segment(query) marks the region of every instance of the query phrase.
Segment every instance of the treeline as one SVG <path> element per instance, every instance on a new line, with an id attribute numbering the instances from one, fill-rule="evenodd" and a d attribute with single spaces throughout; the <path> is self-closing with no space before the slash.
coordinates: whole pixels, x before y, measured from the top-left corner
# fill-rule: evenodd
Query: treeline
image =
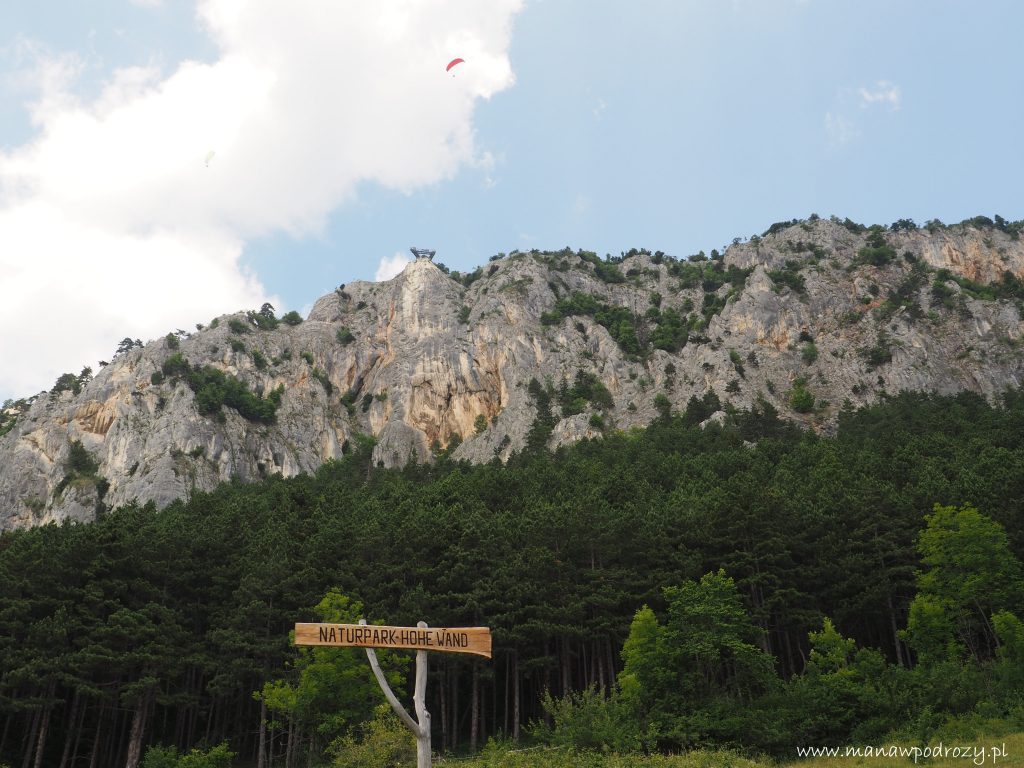
<path id="1" fill-rule="evenodd" d="M 436 750 L 471 750 L 491 735 L 518 737 L 530 721 L 553 720 L 541 703 L 588 689 L 609 691 L 623 671 L 623 646 L 640 607 L 649 606 L 648 626 L 688 615 L 685 600 L 707 574 L 723 574 L 706 588 L 733 589 L 749 631 L 741 640 L 758 651 L 757 670 L 785 680 L 804 675 L 825 643 L 876 649 L 880 663 L 907 669 L 919 661 L 904 634 L 923 568 L 917 541 L 935 504 L 971 504 L 1006 532 L 1008 558 L 1024 555 L 1024 396 L 1012 390 L 994 407 L 973 393 L 950 397 L 904 394 L 861 410 L 842 412 L 836 438 L 823 438 L 782 423 L 768 403 L 701 430 L 711 400 L 692 400 L 685 413 L 664 416 L 651 427 L 580 444 L 552 455 L 537 449 L 515 457 L 506 466 L 439 463 L 393 471 L 372 467 L 368 439 L 312 476 L 222 486 L 164 509 L 130 507 L 106 513 L 95 523 L 44 527 L 0 536 L 0 758 L 16 766 L 133 766 L 153 744 L 184 750 L 226 742 L 249 765 L 306 765 L 380 703 L 361 661 L 346 679 L 327 656 L 295 651 L 287 635 L 295 622 L 359 613 L 398 625 L 491 626 L 496 650 L 492 662 L 445 654 L 432 658 L 429 700 Z M 932 698 L 951 710 L 974 707 L 988 695 L 983 687 Z M 976 664 L 997 655 L 996 636 L 981 627 Z M 679 693 L 660 677 L 666 699 L 647 702 L 649 718 Z M 338 702 L 337 689 L 356 693 Z"/>

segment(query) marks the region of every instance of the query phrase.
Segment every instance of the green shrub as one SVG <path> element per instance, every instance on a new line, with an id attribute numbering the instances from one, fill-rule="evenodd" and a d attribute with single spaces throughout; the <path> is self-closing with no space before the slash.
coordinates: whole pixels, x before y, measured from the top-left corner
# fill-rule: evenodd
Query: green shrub
<path id="1" fill-rule="evenodd" d="M 884 364 L 891 362 L 892 358 L 891 349 L 891 343 L 886 335 L 880 332 L 874 345 L 860 350 L 862 356 L 867 363 L 869 370 L 872 370 Z"/>
<path id="2" fill-rule="evenodd" d="M 328 395 L 332 394 L 333 390 L 333 386 L 328 377 L 327 374 L 318 368 L 314 368 L 311 374 L 312 378 L 316 379 L 321 385 Z"/>
<path id="3" fill-rule="evenodd" d="M 306 351 L 300 353 L 300 358 L 310 365 L 314 365 L 314 359 L 311 353 Z"/>
<path id="4" fill-rule="evenodd" d="M 141 764 L 141 768 L 231 768 L 233 759 L 237 755 L 230 751 L 225 742 L 205 752 L 195 749 L 184 755 L 178 756 L 175 747 L 167 747 L 153 746 L 147 749 Z"/>
<path id="5" fill-rule="evenodd" d="M 479 414 L 474 421 L 474 432 L 478 435 L 483 433 L 487 428 L 487 420 L 485 414 Z"/>
<path id="6" fill-rule="evenodd" d="M 303 319 L 297 311 L 291 310 L 281 317 L 281 322 L 282 322 L 290 326 L 296 326 L 302 323 Z"/>
<path id="7" fill-rule="evenodd" d="M 249 332 L 250 326 L 242 320 L 233 317 L 229 320 L 228 325 L 231 332 L 237 334 L 243 334 Z"/>
<path id="8" fill-rule="evenodd" d="M 578 370 L 571 387 L 564 379 L 559 389 L 558 398 L 563 416 L 567 417 L 581 413 L 586 409 L 588 403 L 599 410 L 606 411 L 614 408 L 614 401 L 610 392 L 594 373 Z"/>
<path id="9" fill-rule="evenodd" d="M 258 370 L 265 370 L 268 366 L 268 362 L 264 355 L 259 350 L 252 350 L 251 357 L 254 364 Z"/>
<path id="10" fill-rule="evenodd" d="M 685 346 L 688 340 L 688 327 L 676 309 L 669 308 L 658 313 L 655 328 L 651 334 L 651 344 L 654 348 L 670 352 L 675 352 Z"/>
<path id="11" fill-rule="evenodd" d="M 583 261 L 590 263 L 594 266 L 594 272 L 596 277 L 603 282 L 608 283 L 621 283 L 625 281 L 625 277 L 616 265 L 610 261 L 606 260 L 601 260 L 595 252 L 581 250 L 576 253 Z M 640 253 L 634 249 L 630 254 Z"/>
<path id="12" fill-rule="evenodd" d="M 734 349 L 729 349 L 729 358 L 740 377 L 745 377 L 745 369 L 740 355 L 738 351 Z"/>
<path id="13" fill-rule="evenodd" d="M 237 353 L 245 353 L 247 350 L 246 345 L 241 341 L 237 339 L 230 339 L 230 346 L 233 351 Z"/>
<path id="14" fill-rule="evenodd" d="M 177 755 L 177 749 L 173 747 L 151 746 L 146 751 L 141 764 L 141 768 L 178 768 L 179 763 Z"/>
<path id="15" fill-rule="evenodd" d="M 471 310 L 468 306 L 462 305 L 459 310 L 458 315 L 458 320 L 460 324 L 468 324 Z"/>
<path id="16" fill-rule="evenodd" d="M 247 312 L 247 316 L 251 323 L 261 330 L 267 331 L 276 329 L 279 323 L 275 315 L 274 307 L 268 303 L 264 303 L 259 311 L 251 311 Z"/>
<path id="17" fill-rule="evenodd" d="M 76 395 L 80 393 L 81 389 L 81 383 L 78 377 L 70 373 L 65 373 L 58 378 L 50 392 L 55 395 L 65 391 L 71 391 Z"/>
<path id="18" fill-rule="evenodd" d="M 814 363 L 818 358 L 819 353 L 816 345 L 812 342 L 807 342 L 802 346 L 801 355 L 805 364 L 810 365 Z"/>
<path id="19" fill-rule="evenodd" d="M 712 317 L 722 311 L 725 307 L 727 301 L 726 297 L 719 296 L 717 293 L 707 292 L 703 297 L 701 312 L 705 325 L 709 324 Z"/>
<path id="20" fill-rule="evenodd" d="M 797 260 L 787 260 L 783 269 L 768 270 L 767 274 L 774 284 L 776 292 L 780 292 L 782 287 L 787 287 L 800 296 L 806 295 L 806 286 L 804 278 L 800 273 L 801 265 Z"/>
<path id="21" fill-rule="evenodd" d="M 808 413 L 812 411 L 815 403 L 815 399 L 812 393 L 807 389 L 805 380 L 801 378 L 797 378 L 794 382 L 794 384 L 788 395 L 788 401 L 791 408 L 798 413 Z"/>
<path id="22" fill-rule="evenodd" d="M 658 413 L 661 418 L 666 420 L 670 417 L 671 403 L 664 393 L 659 393 L 654 397 L 653 404 Z"/>
<path id="23" fill-rule="evenodd" d="M 645 739 L 645 735 L 632 707 L 621 696 L 615 687 L 607 697 L 595 685 L 584 690 L 556 700 L 546 691 L 541 702 L 551 724 L 539 722 L 530 728 L 531 735 L 543 742 L 555 746 L 600 753 L 617 752 L 633 753 L 655 746 Z"/>
<path id="24" fill-rule="evenodd" d="M 162 365 L 161 371 L 166 377 L 181 376 L 185 375 L 190 371 L 190 366 L 181 353 L 175 353 L 167 358 Z"/>
<path id="25" fill-rule="evenodd" d="M 173 350 L 178 350 L 180 346 L 179 338 L 173 333 L 168 333 L 165 338 L 165 342 L 168 349 Z"/>
<path id="26" fill-rule="evenodd" d="M 255 395 L 238 379 L 212 366 L 193 368 L 180 353 L 176 353 L 163 362 L 162 371 L 166 377 L 182 377 L 193 391 L 197 408 L 200 413 L 223 421 L 222 406 L 232 407 L 244 418 L 251 421 L 273 423 L 285 388 L 281 385 L 264 398 Z"/>
<path id="27" fill-rule="evenodd" d="M 334 758 L 330 764 L 331 768 L 397 768 L 414 765 L 416 761 L 416 745 L 413 735 L 387 706 L 381 706 L 373 719 L 361 726 L 357 734 L 349 734 L 335 741 L 328 750 Z"/>
<path id="28" fill-rule="evenodd" d="M 355 340 L 354 336 L 348 327 L 343 326 L 336 331 L 336 338 L 339 343 L 344 346 Z"/>
<path id="29" fill-rule="evenodd" d="M 978 283 L 953 273 L 946 269 L 939 269 L 936 275 L 935 283 L 932 289 L 933 295 L 944 300 L 954 293 L 946 284 L 951 281 L 956 283 L 966 295 L 978 300 L 993 301 L 1000 299 L 1024 299 L 1024 283 L 1010 271 L 1006 270 L 1002 273 L 1000 281 L 987 284 Z"/>
<path id="30" fill-rule="evenodd" d="M 642 350 L 637 334 L 637 329 L 644 321 L 625 307 L 605 305 L 592 295 L 576 291 L 566 298 L 558 300 L 553 311 L 542 313 L 541 322 L 545 325 L 555 325 L 566 317 L 574 315 L 586 315 L 593 316 L 596 322 L 603 326 L 626 354 L 636 357 L 640 356 Z"/>
<path id="31" fill-rule="evenodd" d="M 864 247 L 859 250 L 857 256 L 855 263 L 866 264 L 879 267 L 892 263 L 896 257 L 896 250 L 886 244 L 880 247 Z"/>
<path id="32" fill-rule="evenodd" d="M 70 473 L 80 476 L 91 476 L 95 475 L 99 468 L 99 464 L 84 447 L 81 442 L 76 440 L 71 442 L 69 454 L 66 464 L 66 470 Z"/>

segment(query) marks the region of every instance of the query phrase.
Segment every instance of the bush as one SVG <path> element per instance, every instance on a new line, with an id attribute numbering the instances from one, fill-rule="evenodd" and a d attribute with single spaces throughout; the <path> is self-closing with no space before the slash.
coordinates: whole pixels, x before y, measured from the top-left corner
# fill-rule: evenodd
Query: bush
<path id="1" fill-rule="evenodd" d="M 413 766 L 416 761 L 416 743 L 412 734 L 385 704 L 377 709 L 375 717 L 360 728 L 358 735 L 350 734 L 339 739 L 330 746 L 329 751 L 334 759 L 330 764 L 332 768 L 395 768 L 399 766 Z"/>
<path id="2" fill-rule="evenodd" d="M 623 700 L 616 688 L 607 697 L 594 685 L 582 691 L 556 700 L 546 691 L 541 705 L 553 724 L 536 723 L 530 729 L 531 735 L 550 745 L 599 752 L 636 752 L 654 745 L 645 740 L 643 731 L 631 707 Z"/>
<path id="3" fill-rule="evenodd" d="M 891 231 L 895 232 L 900 231 L 913 231 L 919 229 L 913 219 L 905 218 L 903 219 L 899 219 L 890 226 Z"/>
<path id="4" fill-rule="evenodd" d="M 164 375 L 169 377 L 186 375 L 190 369 L 190 365 L 184 358 L 181 353 L 175 353 L 167 358 L 162 365 L 161 371 Z"/>
<path id="5" fill-rule="evenodd" d="M 653 405 L 658 412 L 660 417 L 665 420 L 669 419 L 670 415 L 671 403 L 667 396 L 662 393 L 658 393 L 654 398 Z"/>
<path id="6" fill-rule="evenodd" d="M 291 310 L 281 317 L 281 322 L 282 322 L 290 326 L 296 326 L 302 323 L 303 319 L 297 311 Z"/>
<path id="7" fill-rule="evenodd" d="M 229 328 L 232 333 L 240 334 L 247 333 L 250 329 L 249 325 L 243 321 L 237 318 L 231 318 L 228 323 Z"/>
<path id="8" fill-rule="evenodd" d="M 891 362 L 892 358 L 890 342 L 885 334 L 879 333 L 876 343 L 874 346 L 860 350 L 862 356 L 867 363 L 869 370 L 872 370 L 884 364 Z"/>
<path id="9" fill-rule="evenodd" d="M 318 368 L 314 368 L 311 374 L 312 378 L 313 378 L 320 382 L 327 395 L 333 394 L 333 386 L 328 377 L 327 374 Z"/>
<path id="10" fill-rule="evenodd" d="M 805 364 L 810 365 L 814 363 L 818 358 L 819 353 L 816 345 L 812 342 L 807 342 L 802 346 L 801 355 Z"/>
<path id="11" fill-rule="evenodd" d="M 581 413 L 586 409 L 588 402 L 597 409 L 604 411 L 612 409 L 614 405 L 614 400 L 610 392 L 595 374 L 579 370 L 576 375 L 571 388 L 564 379 L 559 389 L 558 397 L 563 416 L 567 417 Z"/>
<path id="12" fill-rule="evenodd" d="M 790 227 L 798 225 L 801 222 L 797 219 L 792 219 L 792 220 L 773 223 L 763 234 L 762 236 L 767 237 L 767 236 L 776 234 Z"/>
<path id="13" fill-rule="evenodd" d="M 172 333 L 168 333 L 165 338 L 165 342 L 168 349 L 173 350 L 178 350 L 180 346 L 179 338 Z"/>
<path id="14" fill-rule="evenodd" d="M 813 411 L 815 400 L 814 396 L 806 387 L 805 379 L 799 378 L 794 381 L 794 387 L 789 391 L 788 400 L 791 408 L 798 413 L 808 413 Z"/>
<path id="15" fill-rule="evenodd" d="M 230 751 L 226 743 L 222 743 L 206 752 L 194 749 L 186 755 L 178 756 L 175 747 L 166 747 L 154 746 L 147 749 L 140 768 L 231 768 L 232 761 L 236 754 Z"/>
<path id="16" fill-rule="evenodd" d="M 81 384 L 76 376 L 70 373 L 65 373 L 58 378 L 50 392 L 55 395 L 65 391 L 71 391 L 76 395 L 80 393 L 81 389 Z"/>
<path id="17" fill-rule="evenodd" d="M 279 323 L 274 313 L 274 307 L 268 303 L 264 303 L 259 311 L 250 311 L 246 314 L 252 324 L 261 330 L 267 331 L 276 329 Z"/>
<path id="18" fill-rule="evenodd" d="M 855 263 L 863 264 L 867 264 L 878 267 L 884 266 L 895 260 L 896 256 L 896 250 L 886 244 L 879 247 L 864 247 L 859 250 Z"/>
<path id="19" fill-rule="evenodd" d="M 601 260 L 594 252 L 586 251 L 578 251 L 577 254 L 583 261 L 593 264 L 595 276 L 602 281 L 606 283 L 621 283 L 625 281 L 625 277 L 613 262 L 606 260 Z M 630 255 L 638 254 L 639 252 L 634 249 L 630 251 Z"/>
<path id="20" fill-rule="evenodd" d="M 540 322 L 545 325 L 555 325 L 566 317 L 573 315 L 590 315 L 608 331 L 611 336 L 626 354 L 636 357 L 640 356 L 642 349 L 637 334 L 637 328 L 643 324 L 643 319 L 635 315 L 627 307 L 606 305 L 598 300 L 595 296 L 576 291 L 566 298 L 558 300 L 553 311 L 542 313 Z"/>
<path id="21" fill-rule="evenodd" d="M 204 415 L 212 416 L 222 421 L 224 417 L 221 410 L 224 405 L 234 408 L 245 419 L 269 424 L 275 421 L 277 408 L 284 391 L 283 384 L 274 390 L 265 398 L 255 395 L 238 379 L 212 366 L 193 368 L 180 353 L 176 353 L 163 362 L 162 371 L 165 376 L 184 378 L 193 391 L 198 411 Z"/>
<path id="22" fill-rule="evenodd" d="M 80 441 L 71 441 L 69 455 L 66 464 L 66 470 L 70 473 L 80 476 L 94 476 L 99 468 L 99 464 L 84 447 Z"/>
<path id="23" fill-rule="evenodd" d="M 343 326 L 337 330 L 336 335 L 337 341 L 344 346 L 355 340 L 355 338 L 349 328 Z M 310 364 L 313 364 L 310 359 Z"/>
<path id="24" fill-rule="evenodd" d="M 780 292 L 780 286 L 788 287 L 797 294 L 802 296 L 806 294 L 806 286 L 804 278 L 800 274 L 801 264 L 794 260 L 787 260 L 783 269 L 768 270 L 767 274 L 774 284 L 776 292 Z"/>

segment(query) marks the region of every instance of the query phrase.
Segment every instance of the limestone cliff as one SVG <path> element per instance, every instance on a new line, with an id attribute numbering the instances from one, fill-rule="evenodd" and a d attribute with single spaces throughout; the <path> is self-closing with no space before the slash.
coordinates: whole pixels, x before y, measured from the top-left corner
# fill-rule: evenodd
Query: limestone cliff
<path id="1" fill-rule="evenodd" d="M 454 448 L 451 456 L 482 462 L 521 449 L 537 416 L 534 378 L 553 400 L 550 447 L 649 422 L 667 405 L 677 411 L 712 388 L 722 402 L 748 408 L 760 398 L 812 428 L 828 430 L 845 400 L 858 405 L 904 389 L 950 392 L 966 389 L 993 396 L 1023 379 L 1020 278 L 1024 277 L 1024 242 L 994 227 L 959 226 L 928 231 L 873 232 L 818 219 L 774 228 L 772 234 L 733 245 L 718 260 L 680 260 L 643 251 L 611 264 L 584 253 L 518 253 L 493 260 L 472 275 L 449 275 L 427 260 L 415 261 L 390 282 L 345 285 L 317 301 L 305 322 L 262 330 L 242 311 L 182 339 L 159 339 L 120 354 L 75 392 L 42 393 L 7 414 L 15 423 L 0 440 L 0 529 L 67 519 L 91 520 L 100 500 L 108 509 L 135 500 L 160 505 L 232 478 L 251 481 L 275 472 L 290 477 L 343 455 L 359 433 L 375 437 L 374 460 L 386 466 L 430 460 L 438 450 Z M 228 405 L 211 410 L 186 375 L 174 375 L 171 356 L 180 354 L 191 370 L 219 370 L 263 399 L 281 391 L 274 418 L 252 420 Z M 94 467 L 76 470 L 70 452 L 80 442 Z M 582 371 L 596 387 L 573 387 Z"/>

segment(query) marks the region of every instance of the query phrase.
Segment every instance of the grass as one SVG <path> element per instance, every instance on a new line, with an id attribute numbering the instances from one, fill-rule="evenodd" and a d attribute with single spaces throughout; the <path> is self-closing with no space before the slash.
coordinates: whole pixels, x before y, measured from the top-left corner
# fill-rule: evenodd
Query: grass
<path id="1" fill-rule="evenodd" d="M 764 768 L 768 763 L 755 761 L 735 753 L 723 751 L 695 751 L 680 755 L 627 755 L 575 752 L 565 749 L 541 747 L 517 750 L 499 746 L 490 746 L 473 759 L 435 760 L 435 765 L 453 768 Z"/>
<path id="2" fill-rule="evenodd" d="M 627 755 L 575 752 L 566 749 L 541 747 L 518 749 L 492 743 L 473 759 L 457 758 L 435 760 L 435 765 L 453 768 L 783 768 L 904 768 L 915 765 L 913 754 L 903 757 L 874 756 L 822 757 L 776 761 L 766 758 L 749 758 L 735 752 L 719 750 L 711 751 L 698 750 L 676 755 Z M 1024 765 L 1024 732 L 1005 735 L 964 739 L 934 737 L 920 747 L 968 748 L 971 756 L 931 758 L 918 757 L 916 765 L 934 768 L 973 768 L 980 765 L 989 768 L 1019 768 Z M 1005 749 L 1005 754 L 993 762 L 992 748 Z M 974 748 L 986 750 L 984 763 L 974 756 Z M 915 746 L 912 742 L 900 741 L 895 745 L 909 749 Z M 892 742 L 881 742 L 863 747 L 890 747 Z"/>

